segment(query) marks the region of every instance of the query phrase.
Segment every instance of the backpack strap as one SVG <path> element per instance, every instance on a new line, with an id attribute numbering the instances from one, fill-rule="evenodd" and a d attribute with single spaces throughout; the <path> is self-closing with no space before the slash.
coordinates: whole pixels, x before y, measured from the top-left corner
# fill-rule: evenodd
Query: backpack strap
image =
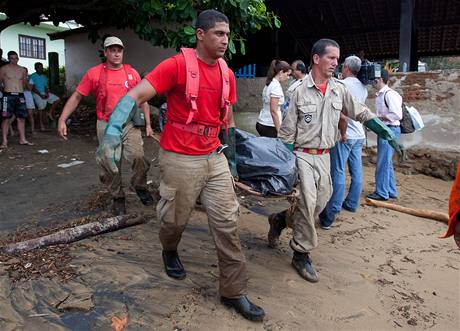
<path id="1" fill-rule="evenodd" d="M 98 66 L 100 67 L 99 73 L 98 84 L 98 88 L 96 98 L 96 109 L 103 113 L 105 110 L 106 105 L 107 101 L 107 80 L 106 63 L 102 63 Z"/>
<path id="2" fill-rule="evenodd" d="M 391 91 L 389 90 L 387 90 L 384 94 L 384 98 L 383 96 L 385 105 L 389 110 L 388 102 L 387 104 L 386 96 L 387 92 Z"/>
<path id="3" fill-rule="evenodd" d="M 186 123 L 187 124 L 191 123 L 197 110 L 197 102 L 199 87 L 199 71 L 198 62 L 195 49 L 187 48 L 181 48 L 181 52 L 184 57 L 186 68 L 186 92 L 185 90 L 187 104 L 188 102 L 191 107 Z M 228 66 L 224 59 L 220 58 L 219 57 L 218 62 L 222 78 L 222 91 L 220 105 L 221 110 L 220 113 L 220 120 L 227 130 L 228 126 L 227 120 L 228 118 L 228 111 L 230 104 L 229 98 L 230 90 L 230 79 Z"/>
<path id="4" fill-rule="evenodd" d="M 195 50 L 190 48 L 181 48 L 181 52 L 184 56 L 186 68 L 186 91 L 185 91 L 187 103 L 190 103 L 191 107 L 188 118 L 185 124 L 189 124 L 192 120 L 197 110 L 197 100 L 199 88 L 199 70 L 198 63 L 196 55 Z"/>
<path id="5" fill-rule="evenodd" d="M 230 86 L 229 69 L 227 64 L 223 58 L 219 58 L 218 61 L 222 77 L 222 83 L 221 108 L 221 114 L 220 119 L 222 123 L 225 128 L 226 132 L 228 131 L 228 111 L 230 104 L 229 98 L 230 90 Z"/>

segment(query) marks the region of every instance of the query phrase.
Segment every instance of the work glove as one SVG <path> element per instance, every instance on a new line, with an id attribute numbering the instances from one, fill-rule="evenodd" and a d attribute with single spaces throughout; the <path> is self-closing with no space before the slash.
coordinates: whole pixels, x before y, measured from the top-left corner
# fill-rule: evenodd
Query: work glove
<path id="1" fill-rule="evenodd" d="M 222 145 L 228 145 L 228 147 L 223 150 L 224 155 L 226 156 L 231 173 L 234 178 L 238 177 L 237 169 L 236 150 L 236 143 L 235 132 L 236 128 L 233 127 L 229 128 L 227 133 L 222 129 L 219 137 Z"/>
<path id="2" fill-rule="evenodd" d="M 119 170 L 117 165 L 121 159 L 122 149 L 122 137 L 123 129 L 127 122 L 132 118 L 133 114 L 137 109 L 135 100 L 131 97 L 126 95 L 120 99 L 111 115 L 102 140 L 96 152 L 96 160 L 99 165 L 113 173 L 118 173 Z"/>
<path id="3" fill-rule="evenodd" d="M 364 125 L 369 129 L 375 133 L 381 138 L 387 140 L 389 144 L 390 144 L 397 154 L 400 162 L 404 160 L 404 150 L 402 145 L 397 141 L 396 137 L 389 127 L 384 124 L 381 120 L 375 117 L 365 122 Z"/>

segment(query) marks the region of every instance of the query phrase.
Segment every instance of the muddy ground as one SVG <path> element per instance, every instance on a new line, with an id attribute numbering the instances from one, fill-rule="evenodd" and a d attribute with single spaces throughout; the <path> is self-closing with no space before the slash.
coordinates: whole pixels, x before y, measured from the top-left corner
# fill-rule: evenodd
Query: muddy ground
<path id="1" fill-rule="evenodd" d="M 266 244 L 267 215 L 286 206 L 284 199 L 257 199 L 238 193 L 241 204 L 240 235 L 248 262 L 250 299 L 265 308 L 267 316 L 262 324 L 247 322 L 218 302 L 218 272 L 216 256 L 203 211 L 197 209 L 193 214 L 180 246 L 180 254 L 188 275 L 184 281 L 175 281 L 167 277 L 163 271 L 158 233 L 158 223 L 153 208 L 143 206 L 128 188 L 128 212 L 150 214 L 149 223 L 84 240 L 70 245 L 62 246 L 42 257 L 40 263 L 54 272 L 27 274 L 40 259 L 28 256 L 0 262 L 0 330 L 111 330 L 111 317 L 129 316 L 126 330 L 458 330 L 460 326 L 460 253 L 452 239 L 442 240 L 437 238 L 447 227 L 442 223 L 363 205 L 356 214 L 343 211 L 330 231 L 319 230 L 319 246 L 311 255 L 320 277 L 319 284 L 310 284 L 301 279 L 290 266 L 291 252 L 288 244 L 289 232 L 283 233 L 280 249 L 269 249 Z M 16 139 L 9 141 L 10 148 L 0 153 L 0 235 L 4 239 L 18 227 L 23 226 L 17 237 L 36 227 L 57 226 L 83 217 L 96 218 L 104 214 L 106 192 L 98 182 L 98 171 L 94 161 L 95 139 L 89 134 L 71 135 L 68 142 L 60 141 L 51 131 L 34 136 L 35 146 L 19 146 Z M 399 204 L 409 207 L 447 211 L 447 203 L 451 182 L 424 176 L 398 172 Z M 147 139 L 145 147 L 152 165 L 149 175 L 152 191 L 158 183 L 157 144 L 151 139 Z M 371 192 L 374 186 L 373 167 L 369 165 L 364 168 L 364 194 Z M 9 270 L 15 264 L 28 279 L 17 280 L 22 274 Z M 57 165 L 83 160 L 84 163 L 66 168 Z"/>

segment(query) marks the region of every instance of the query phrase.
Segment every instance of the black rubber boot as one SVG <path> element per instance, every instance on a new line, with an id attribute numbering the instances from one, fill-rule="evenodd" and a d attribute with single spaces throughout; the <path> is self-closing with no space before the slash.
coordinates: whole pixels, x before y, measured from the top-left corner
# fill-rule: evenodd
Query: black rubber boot
<path id="1" fill-rule="evenodd" d="M 294 255 L 292 261 L 292 266 L 296 269 L 300 276 L 308 281 L 314 283 L 319 281 L 318 276 L 316 272 L 311 263 L 311 260 L 308 253 L 302 253 L 295 251 L 294 250 Z"/>
<path id="2" fill-rule="evenodd" d="M 283 212 L 271 214 L 268 219 L 269 225 L 270 226 L 269 231 L 267 236 L 268 242 L 268 246 L 271 248 L 275 248 L 278 246 L 279 242 L 279 237 L 281 234 L 283 229 L 285 229 L 287 225 L 286 222 L 286 215 L 287 211 L 283 211 Z"/>
<path id="3" fill-rule="evenodd" d="M 112 206 L 111 209 L 114 216 L 118 216 L 126 214 L 125 199 L 124 197 L 120 198 L 114 198 L 112 202 Z"/>
<path id="4" fill-rule="evenodd" d="M 249 301 L 249 299 L 245 296 L 233 299 L 221 297 L 221 302 L 225 305 L 233 308 L 240 314 L 245 318 L 252 321 L 263 321 L 265 314 L 264 310 L 260 307 L 256 305 Z"/>
<path id="5" fill-rule="evenodd" d="M 170 277 L 175 279 L 182 280 L 186 277 L 186 273 L 182 264 L 179 258 L 178 254 L 176 250 L 172 251 L 168 251 L 164 250 L 162 252 L 162 256 L 164 264 L 166 274 Z"/>
<path id="6" fill-rule="evenodd" d="M 153 197 L 147 189 L 136 189 L 135 191 L 142 203 L 142 204 L 147 205 L 153 205 L 154 201 Z"/>

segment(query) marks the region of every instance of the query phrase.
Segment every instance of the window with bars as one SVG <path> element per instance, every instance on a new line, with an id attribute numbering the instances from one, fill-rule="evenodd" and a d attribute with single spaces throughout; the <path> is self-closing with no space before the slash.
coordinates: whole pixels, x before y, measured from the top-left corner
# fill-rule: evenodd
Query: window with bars
<path id="1" fill-rule="evenodd" d="M 46 44 L 44 38 L 40 38 L 24 35 L 19 35 L 19 56 L 22 57 L 39 59 L 46 60 Z"/>

